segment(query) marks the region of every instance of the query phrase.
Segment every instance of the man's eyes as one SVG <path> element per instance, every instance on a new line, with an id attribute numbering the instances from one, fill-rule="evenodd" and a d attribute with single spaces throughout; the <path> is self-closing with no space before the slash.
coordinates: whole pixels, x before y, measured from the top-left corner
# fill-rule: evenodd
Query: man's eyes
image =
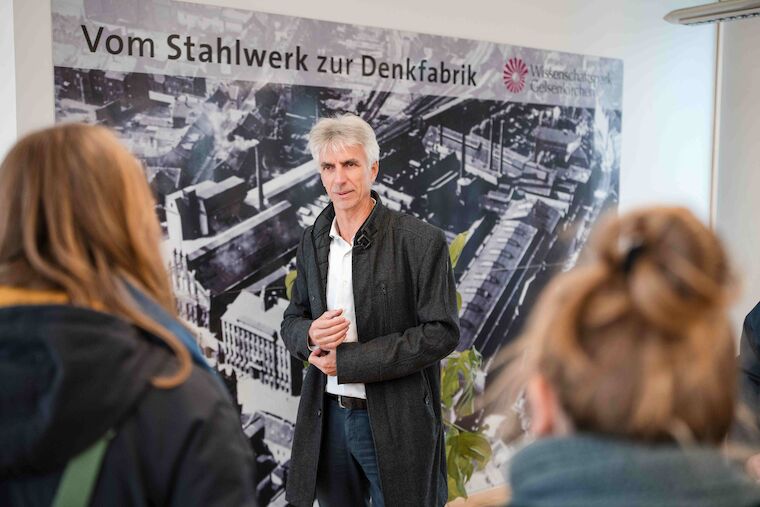
<path id="1" fill-rule="evenodd" d="M 348 161 L 341 166 L 345 167 L 355 167 L 359 165 L 357 162 L 353 161 Z M 323 171 L 330 171 L 334 170 L 336 166 L 332 165 L 325 165 L 321 167 Z"/>

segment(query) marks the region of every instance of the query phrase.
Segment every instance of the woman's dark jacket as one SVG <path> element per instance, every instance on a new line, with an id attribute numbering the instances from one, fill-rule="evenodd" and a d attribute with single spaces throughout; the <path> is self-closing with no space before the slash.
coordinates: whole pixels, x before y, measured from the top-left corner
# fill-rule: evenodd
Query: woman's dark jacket
<path id="1" fill-rule="evenodd" d="M 68 461 L 113 429 L 116 433 L 106 452 L 92 498 L 92 506 L 225 506 L 254 505 L 253 457 L 240 426 L 238 414 L 219 380 L 195 364 L 188 380 L 174 389 L 156 389 L 149 383 L 154 376 L 173 372 L 178 367 L 172 353 L 156 339 L 113 315 L 67 305 L 0 307 L 0 506 L 49 506 L 60 482 L 62 471 Z"/>
<path id="2" fill-rule="evenodd" d="M 535 442 L 516 454 L 511 463 L 508 482 L 512 490 L 511 507 L 760 507 L 760 487 L 749 480 L 742 472 L 740 467 L 728 461 L 713 448 L 681 448 L 674 445 L 646 445 L 585 435 L 578 435 L 564 438 L 549 438 Z"/>
<path id="3" fill-rule="evenodd" d="M 741 400 L 752 416 L 752 421 L 741 420 L 736 423 L 732 433 L 733 438 L 744 443 L 756 446 L 760 444 L 760 304 L 757 304 L 745 318 L 741 335 L 739 360 L 741 370 L 740 374 Z"/>
<path id="4" fill-rule="evenodd" d="M 341 344 L 337 349 L 337 375 L 339 383 L 364 383 L 385 504 L 394 507 L 439 507 L 447 501 L 447 481 L 444 440 L 440 404 L 440 361 L 455 349 L 459 338 L 455 285 L 446 241 L 442 231 L 410 216 L 387 209 L 373 191 L 377 204 L 357 234 L 352 254 L 352 273 L 358 342 Z M 297 276 L 282 326 L 282 336 L 290 352 L 305 361 L 310 352 L 307 346 L 309 325 L 326 310 L 326 286 L 333 207 L 329 205 L 303 235 L 297 254 Z M 312 506 L 314 497 L 322 429 L 326 376 L 314 366 L 309 366 L 305 377 L 297 418 L 287 490 L 287 500 L 298 506 Z"/>

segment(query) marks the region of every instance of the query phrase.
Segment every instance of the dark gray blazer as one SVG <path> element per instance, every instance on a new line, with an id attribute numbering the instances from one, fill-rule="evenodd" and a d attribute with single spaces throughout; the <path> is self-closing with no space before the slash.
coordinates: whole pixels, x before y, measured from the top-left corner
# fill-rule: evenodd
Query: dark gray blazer
<path id="1" fill-rule="evenodd" d="M 352 258 L 352 270 L 358 342 L 342 344 L 337 350 L 338 383 L 364 383 L 385 503 L 390 507 L 437 507 L 445 504 L 447 497 L 445 450 L 440 403 L 440 361 L 455 349 L 459 339 L 459 329 L 454 278 L 444 234 L 438 229 L 410 216 L 387 209 L 373 191 L 377 204 L 356 235 Z M 282 335 L 290 353 L 303 360 L 308 359 L 307 335 L 311 322 L 326 310 L 326 287 L 330 239 L 329 232 L 335 214 L 331 203 L 304 233 L 297 252 L 297 277 L 282 325 Z M 293 444 L 290 470 L 287 482 L 287 500 L 298 506 L 311 507 L 314 499 L 321 438 L 326 376 L 312 364 L 307 370 L 302 391 Z"/>

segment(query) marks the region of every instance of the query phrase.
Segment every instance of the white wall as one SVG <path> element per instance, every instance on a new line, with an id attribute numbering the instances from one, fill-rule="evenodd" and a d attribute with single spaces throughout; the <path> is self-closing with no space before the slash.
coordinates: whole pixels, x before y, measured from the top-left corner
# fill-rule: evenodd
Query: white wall
<path id="1" fill-rule="evenodd" d="M 715 26 L 684 27 L 667 24 L 662 18 L 669 10 L 694 4 L 693 0 L 514 0 L 387 0 L 380 2 L 365 0 L 333 0 L 318 2 L 303 0 L 203 0 L 207 3 L 344 22 L 370 25 L 619 58 L 623 58 L 625 64 L 621 193 L 621 209 L 662 200 L 688 205 L 707 221 L 709 213 L 715 49 Z M 51 65 L 50 0 L 13 0 L 16 49 L 24 55 L 17 67 L 18 98 L 19 134 L 53 121 L 53 82 Z"/>
<path id="2" fill-rule="evenodd" d="M 13 8 L 16 66 L 16 105 L 18 134 L 22 135 L 30 131 L 54 123 L 54 95 L 53 86 L 51 18 L 50 0 L 12 0 Z"/>
<path id="3" fill-rule="evenodd" d="M 738 330 L 743 317 L 760 299 L 760 103 L 757 98 L 760 93 L 760 18 L 723 24 L 721 46 L 722 78 L 719 121 L 717 206 L 716 226 L 734 259 L 740 275 L 742 290 L 735 314 L 735 319 Z"/>
<path id="4" fill-rule="evenodd" d="M 17 130 L 16 121 L 16 96 L 15 73 L 14 33 L 13 24 L 13 3 L 9 0 L 2 0 L 0 4 L 0 76 L 3 76 L 0 80 L 0 161 L 4 157 L 5 153 L 16 137 Z"/>

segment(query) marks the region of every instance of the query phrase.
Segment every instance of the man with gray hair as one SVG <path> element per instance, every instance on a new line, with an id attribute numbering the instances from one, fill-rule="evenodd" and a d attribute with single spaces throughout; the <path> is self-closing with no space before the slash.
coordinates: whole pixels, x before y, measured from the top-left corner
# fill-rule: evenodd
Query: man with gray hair
<path id="1" fill-rule="evenodd" d="M 455 285 L 444 232 L 413 217 L 386 208 L 371 187 L 379 171 L 379 148 L 373 129 L 358 116 L 348 115 L 320 120 L 309 133 L 309 146 L 331 202 L 304 233 L 297 251 L 297 276 L 280 332 L 291 354 L 310 363 L 304 380 L 293 442 L 286 499 L 296 506 L 312 506 L 315 496 L 322 507 L 354 507 L 364 505 L 380 506 L 439 507 L 447 502 L 447 478 L 440 401 L 440 360 L 452 352 L 460 340 Z"/>

